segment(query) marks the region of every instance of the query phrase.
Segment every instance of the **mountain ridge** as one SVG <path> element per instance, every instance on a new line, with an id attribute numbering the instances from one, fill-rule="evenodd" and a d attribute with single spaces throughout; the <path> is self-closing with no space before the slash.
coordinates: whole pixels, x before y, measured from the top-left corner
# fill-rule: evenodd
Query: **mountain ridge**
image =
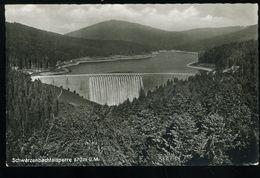
<path id="1" fill-rule="evenodd" d="M 128 55 L 148 53 L 151 49 L 143 45 L 137 43 L 114 40 L 110 41 L 109 40 L 105 41 L 87 39 L 83 39 L 71 37 L 52 32 L 49 32 L 32 27 L 28 26 L 18 23 L 13 23 L 5 22 L 6 32 L 6 49 L 7 57 L 11 63 L 17 65 L 30 68 L 32 64 L 40 68 L 44 67 L 55 66 L 58 61 L 64 61 L 82 57 L 91 56 L 107 56 L 119 54 Z M 21 61 L 17 60 L 16 56 L 20 56 Z"/>
<path id="2" fill-rule="evenodd" d="M 172 49 L 177 48 L 181 46 L 189 45 L 190 42 L 203 40 L 233 33 L 244 30 L 249 26 L 238 26 L 220 27 L 216 27 L 198 28 L 182 31 L 167 31 L 141 24 L 119 20 L 110 20 L 108 21 L 104 21 L 66 34 L 65 35 L 78 38 L 90 39 L 103 40 L 115 40 L 135 42 L 143 45 L 148 46 L 154 49 Z M 251 26 L 256 26 L 255 24 Z"/>

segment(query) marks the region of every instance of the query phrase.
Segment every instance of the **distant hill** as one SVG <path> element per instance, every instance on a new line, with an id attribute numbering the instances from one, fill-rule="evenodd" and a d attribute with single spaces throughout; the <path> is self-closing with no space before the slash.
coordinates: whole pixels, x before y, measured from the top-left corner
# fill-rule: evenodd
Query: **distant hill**
<path id="1" fill-rule="evenodd" d="M 93 25 L 73 32 L 66 34 L 68 36 L 88 39 L 109 40 L 117 40 L 128 41 L 137 42 L 144 45 L 153 46 L 158 46 L 158 44 L 162 45 L 168 41 L 167 37 L 168 39 L 169 32 L 147 26 L 142 25 L 134 23 L 126 22 L 127 21 L 110 20 Z"/>
<path id="2" fill-rule="evenodd" d="M 149 46 L 154 49 L 174 49 L 195 50 L 207 47 L 207 42 L 201 42 L 201 41 L 206 40 L 210 41 L 210 39 L 214 40 L 223 35 L 227 35 L 238 32 L 244 33 L 248 27 L 234 26 L 229 27 L 213 28 L 207 28 L 195 29 L 184 31 L 167 31 L 135 23 L 128 22 L 124 21 L 114 20 L 109 21 L 101 22 L 85 28 L 65 34 L 68 36 L 87 39 L 106 40 L 118 40 L 135 42 L 144 45 Z M 203 47 L 193 47 L 197 43 Z M 233 41 L 233 38 L 228 38 L 226 38 Z M 229 42 L 225 37 L 225 41 Z M 250 34 L 248 37 L 251 38 Z M 190 42 L 192 45 L 191 47 Z"/>
<path id="3" fill-rule="evenodd" d="M 196 51 L 209 49 L 213 47 L 218 46 L 225 44 L 236 42 L 246 41 L 251 40 L 257 40 L 258 38 L 258 25 L 254 25 L 243 28 L 242 30 L 241 30 L 234 32 L 216 36 L 211 38 L 207 38 L 202 40 L 198 40 L 190 41 L 190 43 L 185 44 L 179 47 L 181 49 L 188 49 L 192 51 Z"/>
<path id="4" fill-rule="evenodd" d="M 34 66 L 42 68 L 50 67 L 55 65 L 57 61 L 72 60 L 70 59 L 77 58 L 87 56 L 106 56 L 118 54 L 132 55 L 133 54 L 140 54 L 150 52 L 151 50 L 150 48 L 140 44 L 132 42 L 121 41 L 115 40 L 114 41 L 108 40 L 104 41 L 96 40 L 90 40 L 82 39 L 66 36 L 59 34 L 45 31 L 17 23 L 10 23 L 6 22 L 6 51 L 9 63 L 10 62 L 14 65 L 19 66 L 22 68 L 30 68 Z M 19 57 L 19 60 L 16 58 Z"/>
<path id="5" fill-rule="evenodd" d="M 203 39 L 210 38 L 214 37 L 231 33 L 239 31 L 246 28 L 245 26 L 232 26 L 228 27 L 220 27 L 212 28 L 214 27 L 208 28 L 202 28 L 194 29 L 183 31 L 181 32 L 189 38 L 193 40 L 199 40 Z"/>

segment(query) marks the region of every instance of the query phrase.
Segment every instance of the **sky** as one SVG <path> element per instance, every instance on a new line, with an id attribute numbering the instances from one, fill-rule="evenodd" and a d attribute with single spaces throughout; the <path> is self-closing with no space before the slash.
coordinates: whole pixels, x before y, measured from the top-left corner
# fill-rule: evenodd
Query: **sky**
<path id="1" fill-rule="evenodd" d="M 100 22 L 114 19 L 119 20 L 123 20 L 150 26 L 169 31 L 179 31 L 197 28 L 212 27 L 237 26 L 243 26 L 257 24 L 258 22 L 258 8 L 257 4 L 105 4 L 71 5 L 34 5 L 6 5 L 5 10 L 6 22 L 16 22 L 44 30 L 63 34 L 89 26 Z"/>

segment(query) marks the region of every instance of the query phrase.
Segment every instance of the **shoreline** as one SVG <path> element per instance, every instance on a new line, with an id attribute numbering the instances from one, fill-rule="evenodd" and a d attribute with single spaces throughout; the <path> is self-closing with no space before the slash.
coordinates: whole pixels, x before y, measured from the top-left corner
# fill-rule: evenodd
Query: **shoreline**
<path id="1" fill-rule="evenodd" d="M 97 57 L 95 61 L 95 58 L 90 59 L 92 58 L 84 57 L 86 58 L 85 61 L 83 56 L 83 58 L 73 59 L 69 62 L 67 64 L 63 64 L 57 65 L 57 67 L 54 71 L 42 72 L 44 73 L 40 73 L 36 74 L 41 76 L 58 75 L 65 75 L 70 73 L 70 71 L 69 67 L 75 66 L 79 65 L 83 63 L 98 63 L 113 62 L 120 61 L 139 60 L 148 59 L 153 57 L 161 53 L 167 52 L 186 53 L 197 54 L 197 52 L 184 51 L 178 50 L 159 50 L 157 51 L 153 51 L 149 54 L 140 55 L 128 56 L 122 56 L 118 55 L 107 57 Z M 204 70 L 203 69 L 199 67 L 189 66 L 197 62 L 192 62 L 186 65 L 186 66 L 191 68 L 200 69 Z M 56 70 L 63 70 L 61 71 L 55 71 Z M 207 70 L 206 67 L 205 70 Z M 86 60 L 89 59 L 91 60 Z M 36 75 L 31 75 L 34 76 Z"/>
<path id="2" fill-rule="evenodd" d="M 150 54 L 142 55 L 127 56 L 123 56 L 116 58 L 117 55 L 116 54 L 113 59 L 113 56 L 107 57 L 103 57 L 104 59 L 88 60 L 79 61 L 73 62 L 59 66 L 62 67 L 68 67 L 78 65 L 81 63 L 93 63 L 110 62 L 119 61 L 136 60 L 140 60 L 149 58 L 154 57 L 154 56 L 160 54 L 158 53 L 171 52 L 185 53 L 192 54 L 196 54 L 199 52 L 183 51 L 179 50 L 175 50 L 171 49 L 173 50 L 164 50 L 152 51 Z M 98 57 L 98 58 L 102 58 L 102 57 Z M 76 60 L 78 59 L 73 59 Z M 80 57 L 79 59 L 81 59 Z"/>
<path id="3" fill-rule="evenodd" d="M 206 67 L 199 66 L 195 66 L 193 65 L 199 62 L 191 62 L 186 65 L 186 66 L 190 68 L 201 70 L 203 70 L 209 72 L 213 71 L 214 69 Z"/>
<path id="4" fill-rule="evenodd" d="M 145 55 L 147 56 L 142 56 L 140 57 L 136 56 L 132 56 L 131 59 L 129 55 L 129 57 L 124 59 L 124 58 L 107 59 L 95 60 L 89 60 L 81 61 L 77 61 L 74 63 L 66 64 L 59 67 L 68 67 L 78 65 L 82 63 L 96 63 L 109 62 L 120 61 L 135 60 L 140 60 L 150 58 L 154 56 L 155 55 Z"/>
<path id="5" fill-rule="evenodd" d="M 62 75 L 70 73 L 70 71 L 69 67 L 74 66 L 80 65 L 82 63 L 98 63 L 109 62 L 120 61 L 137 60 L 147 59 L 152 57 L 156 55 L 155 54 L 152 54 L 148 55 L 144 55 L 142 56 L 138 55 L 132 56 L 128 56 L 128 58 L 122 59 L 122 57 L 120 58 L 104 60 L 93 60 L 79 61 L 71 63 L 58 66 L 55 70 L 64 70 L 59 72 L 52 71 L 40 73 L 37 74 L 41 76 L 52 75 Z M 33 74 L 32 76 L 34 76 Z"/>

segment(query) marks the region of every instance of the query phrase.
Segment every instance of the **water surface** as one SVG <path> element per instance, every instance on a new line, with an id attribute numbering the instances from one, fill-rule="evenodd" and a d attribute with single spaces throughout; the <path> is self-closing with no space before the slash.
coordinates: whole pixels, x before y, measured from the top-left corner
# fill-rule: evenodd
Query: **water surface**
<path id="1" fill-rule="evenodd" d="M 90 74 L 113 73 L 196 73 L 197 71 L 196 69 L 192 69 L 187 67 L 186 65 L 191 62 L 197 61 L 197 54 L 193 53 L 181 52 L 166 51 L 168 52 L 162 52 L 158 54 L 151 58 L 136 60 L 131 60 L 113 61 L 93 63 L 82 63 L 78 65 L 67 67 L 71 70 L 70 74 Z"/>

